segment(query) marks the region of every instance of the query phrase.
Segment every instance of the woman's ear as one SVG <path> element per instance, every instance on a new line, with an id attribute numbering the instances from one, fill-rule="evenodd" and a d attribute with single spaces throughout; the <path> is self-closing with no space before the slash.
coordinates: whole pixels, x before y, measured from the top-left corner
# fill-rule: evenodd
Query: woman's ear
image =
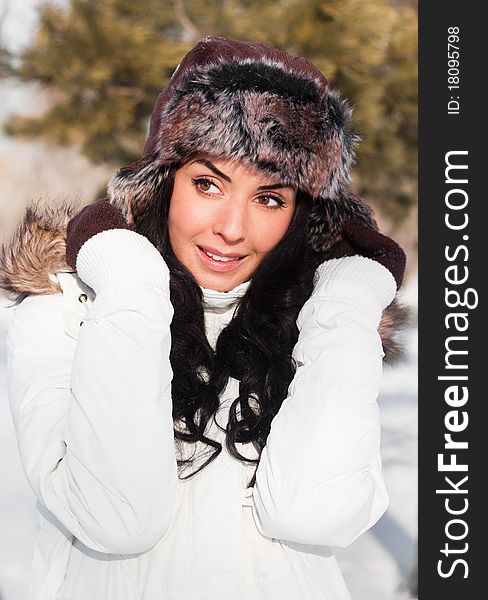
<path id="1" fill-rule="evenodd" d="M 129 165 L 118 170 L 109 182 L 107 192 L 110 202 L 120 210 L 131 227 L 137 223 L 138 219 L 160 196 L 169 179 L 171 166 L 167 164 L 158 164 L 154 155 L 148 155 Z"/>

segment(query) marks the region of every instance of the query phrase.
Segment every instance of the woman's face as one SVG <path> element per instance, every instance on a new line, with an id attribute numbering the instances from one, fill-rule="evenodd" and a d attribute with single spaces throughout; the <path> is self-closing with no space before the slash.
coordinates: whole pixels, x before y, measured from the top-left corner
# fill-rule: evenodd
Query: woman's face
<path id="1" fill-rule="evenodd" d="M 285 186 L 276 179 L 272 179 L 241 163 L 215 158 L 207 154 L 198 154 L 177 170 L 169 209 L 168 226 L 171 246 L 178 260 L 190 270 L 198 283 L 203 287 L 219 291 L 229 291 L 239 284 L 250 279 L 262 259 L 284 236 L 292 219 L 296 203 L 296 191 L 291 187 Z"/>

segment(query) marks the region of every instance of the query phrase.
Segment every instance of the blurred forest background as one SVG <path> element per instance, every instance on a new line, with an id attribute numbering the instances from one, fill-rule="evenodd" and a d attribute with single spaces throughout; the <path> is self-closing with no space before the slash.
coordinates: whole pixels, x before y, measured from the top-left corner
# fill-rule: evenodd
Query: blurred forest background
<path id="1" fill-rule="evenodd" d="M 4 134 L 20 140 L 39 139 L 51 148 L 70 147 L 98 168 L 97 189 L 91 189 L 89 201 L 103 193 L 104 184 L 117 168 L 138 158 L 143 147 L 151 111 L 158 93 L 166 84 L 183 55 L 203 36 L 210 35 L 267 42 L 291 53 L 309 58 L 350 101 L 354 109 L 354 126 L 362 139 L 354 172 L 353 188 L 376 208 L 381 226 L 405 246 L 411 258 L 416 258 L 417 188 L 417 0 L 51 0 L 39 3 L 39 17 L 37 29 L 30 42 L 17 52 L 0 43 L 0 78 L 36 86 L 39 96 L 38 106 L 28 114 L 10 113 L 4 121 Z M 5 0 L 0 20 L 7 18 L 10 3 Z M 50 191 L 38 189 L 38 194 Z"/>

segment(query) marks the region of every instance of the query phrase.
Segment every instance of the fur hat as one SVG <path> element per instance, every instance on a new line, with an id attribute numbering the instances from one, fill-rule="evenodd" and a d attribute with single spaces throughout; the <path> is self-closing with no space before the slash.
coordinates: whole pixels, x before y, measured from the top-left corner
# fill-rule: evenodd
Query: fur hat
<path id="1" fill-rule="evenodd" d="M 168 175 L 168 165 L 183 163 L 196 152 L 205 152 L 218 157 L 239 161 L 308 194 L 315 200 L 310 216 L 307 234 L 310 247 L 317 252 L 325 251 L 338 239 L 343 220 L 350 218 L 361 218 L 377 230 L 370 206 L 347 191 L 358 137 L 350 131 L 351 109 L 339 93 L 331 88 L 323 74 L 305 58 L 292 56 L 267 44 L 232 40 L 216 37 L 204 37 L 181 61 L 167 86 L 159 95 L 152 114 L 149 134 L 142 158 L 127 167 L 120 169 L 108 184 L 109 200 L 120 209 L 130 224 L 136 223 L 158 196 L 158 190 Z"/>

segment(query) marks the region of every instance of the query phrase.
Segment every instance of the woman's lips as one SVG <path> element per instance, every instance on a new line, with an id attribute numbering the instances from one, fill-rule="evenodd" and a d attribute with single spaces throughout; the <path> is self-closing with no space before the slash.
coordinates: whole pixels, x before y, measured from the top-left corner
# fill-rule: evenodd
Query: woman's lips
<path id="1" fill-rule="evenodd" d="M 203 265 L 215 271 L 220 272 L 227 272 L 236 270 L 240 265 L 245 257 L 236 260 L 228 261 L 218 261 L 214 259 L 205 253 L 200 247 L 196 246 L 198 254 Z"/>

